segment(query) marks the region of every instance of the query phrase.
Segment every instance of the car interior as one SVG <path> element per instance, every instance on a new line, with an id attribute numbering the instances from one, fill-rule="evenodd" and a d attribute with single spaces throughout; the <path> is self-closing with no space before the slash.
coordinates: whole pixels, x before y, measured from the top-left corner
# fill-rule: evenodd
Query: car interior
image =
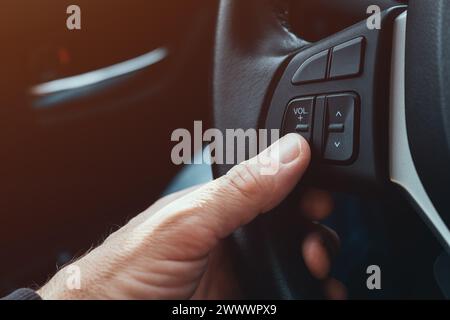
<path id="1" fill-rule="evenodd" d="M 175 165 L 171 160 L 171 133 L 178 128 L 192 130 L 194 121 L 202 121 L 204 128 L 280 129 L 283 134 L 297 132 L 310 142 L 313 160 L 304 181 L 277 209 L 244 227 L 227 239 L 234 267 L 247 299 L 320 299 L 316 281 L 309 276 L 302 260 L 292 253 L 299 240 L 293 226 L 296 199 L 306 185 L 332 192 L 337 206 L 325 223 L 337 231 L 341 238 L 341 252 L 333 262 L 332 275 L 346 286 L 349 299 L 450 299 L 449 225 L 450 221 L 450 97 L 447 89 L 450 83 L 450 4 L 444 0 L 219 0 L 215 1 L 181 0 L 168 1 L 154 0 L 76 0 L 82 11 L 82 30 L 67 30 L 65 10 L 73 1 L 36 1 L 14 0 L 1 2 L 0 37 L 2 41 L 0 89 L 1 155 L 0 214 L 0 293 L 4 295 L 19 287 L 38 287 L 63 266 L 102 242 L 106 237 L 163 195 L 225 175 L 231 165 Z M 383 290 L 368 290 L 366 282 L 368 265 L 381 266 Z M 369 6 L 380 7 L 379 28 L 368 28 Z M 309 115 L 299 120 L 296 112 L 301 109 Z"/>

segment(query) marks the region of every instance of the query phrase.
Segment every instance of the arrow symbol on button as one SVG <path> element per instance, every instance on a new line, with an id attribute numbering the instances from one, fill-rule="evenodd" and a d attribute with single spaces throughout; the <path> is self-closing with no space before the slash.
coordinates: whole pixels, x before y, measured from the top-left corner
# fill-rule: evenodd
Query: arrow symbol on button
<path id="1" fill-rule="evenodd" d="M 341 143 L 342 142 L 334 142 L 335 147 L 338 148 L 340 147 Z"/>
<path id="2" fill-rule="evenodd" d="M 336 117 L 342 117 L 342 114 L 339 110 L 336 114 Z"/>

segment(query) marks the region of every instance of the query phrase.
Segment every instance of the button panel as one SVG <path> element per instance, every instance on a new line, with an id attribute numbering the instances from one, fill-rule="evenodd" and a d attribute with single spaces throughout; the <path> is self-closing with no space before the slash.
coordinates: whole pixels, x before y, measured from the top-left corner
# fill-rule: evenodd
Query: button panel
<path id="1" fill-rule="evenodd" d="M 340 94 L 340 95 L 327 96 L 326 125 L 327 129 L 325 133 L 325 144 L 323 156 L 325 160 L 338 161 L 348 161 L 353 157 L 354 143 L 354 138 L 355 108 L 356 100 L 354 96 L 350 94 Z"/>
<path id="2" fill-rule="evenodd" d="M 313 55 L 304 61 L 293 75 L 292 84 L 297 85 L 317 81 L 323 81 L 346 77 L 354 77 L 360 75 L 364 59 L 364 49 L 365 37 L 358 37 Z"/>
<path id="3" fill-rule="evenodd" d="M 304 184 L 342 191 L 357 191 L 362 188 L 368 188 L 384 183 L 389 174 L 387 142 L 388 136 L 386 125 L 389 121 L 389 86 L 379 85 L 389 83 L 390 75 L 389 67 L 385 62 L 391 58 L 392 53 L 388 50 L 381 50 L 388 38 L 392 36 L 392 29 L 397 22 L 398 15 L 405 11 L 405 7 L 399 7 L 382 13 L 380 23 L 382 28 L 369 30 L 364 20 L 323 40 L 303 46 L 284 59 L 270 82 L 269 92 L 264 92 L 264 103 L 258 102 L 258 126 L 267 130 L 278 130 L 281 137 L 287 108 L 293 100 L 304 98 L 314 98 L 312 128 L 310 139 L 311 166 L 304 180 Z M 329 51 L 325 79 L 308 82 L 294 83 L 293 78 L 305 61 L 319 53 Z M 343 111 L 335 110 L 336 105 L 344 106 Z M 299 131 L 307 130 L 299 126 Z"/>
<path id="4" fill-rule="evenodd" d="M 350 93 L 343 93 L 325 96 L 305 97 L 292 100 L 287 106 L 284 118 L 282 130 L 283 135 L 295 132 L 303 136 L 313 147 L 313 156 L 322 158 L 322 160 L 331 161 L 344 164 L 352 160 L 355 154 L 357 140 L 358 142 L 356 129 L 358 111 L 358 98 L 356 94 Z M 316 129 L 313 128 L 315 123 Z"/>
<path id="5" fill-rule="evenodd" d="M 290 102 L 287 108 L 284 119 L 283 126 L 283 134 L 292 133 L 298 133 L 304 137 L 308 142 L 311 142 L 314 111 L 314 97 L 308 97 L 304 98 L 296 99 Z"/>

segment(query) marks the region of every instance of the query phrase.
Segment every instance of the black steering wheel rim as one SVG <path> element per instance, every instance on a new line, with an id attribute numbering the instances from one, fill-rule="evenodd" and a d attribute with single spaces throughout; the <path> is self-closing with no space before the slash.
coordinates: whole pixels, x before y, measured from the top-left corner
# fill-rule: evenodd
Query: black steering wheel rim
<path id="1" fill-rule="evenodd" d="M 450 2 L 443 0 L 430 1 L 410 0 L 408 8 L 407 28 L 406 37 L 405 84 L 406 116 L 409 142 L 414 162 L 421 180 L 431 200 L 447 226 L 450 227 L 450 199 L 449 195 L 450 175 L 450 46 Z"/>

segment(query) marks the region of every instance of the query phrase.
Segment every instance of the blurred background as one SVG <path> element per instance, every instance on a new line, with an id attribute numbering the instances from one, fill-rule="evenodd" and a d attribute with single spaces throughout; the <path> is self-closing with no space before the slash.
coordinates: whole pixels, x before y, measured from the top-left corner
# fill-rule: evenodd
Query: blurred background
<path id="1" fill-rule="evenodd" d="M 210 103 L 209 84 L 215 16 L 217 3 L 213 1 L 185 0 L 163 1 L 134 0 L 124 1 L 98 0 L 80 0 L 75 2 L 81 9 L 81 30 L 68 30 L 66 26 L 66 8 L 75 1 L 55 0 L 16 0 L 0 2 L 0 125 L 1 129 L 0 142 L 0 295 L 20 286 L 40 284 L 61 265 L 98 243 L 110 232 L 147 207 L 156 200 L 179 169 L 170 162 L 171 134 L 175 128 L 191 128 L 194 120 L 209 121 Z M 99 83 L 85 84 L 86 78 L 68 78 L 131 60 L 129 67 L 140 63 L 140 70 Z M 50 80 L 73 80 L 71 90 L 61 90 L 68 83 Z M 87 74 L 94 79 L 98 74 Z"/>

